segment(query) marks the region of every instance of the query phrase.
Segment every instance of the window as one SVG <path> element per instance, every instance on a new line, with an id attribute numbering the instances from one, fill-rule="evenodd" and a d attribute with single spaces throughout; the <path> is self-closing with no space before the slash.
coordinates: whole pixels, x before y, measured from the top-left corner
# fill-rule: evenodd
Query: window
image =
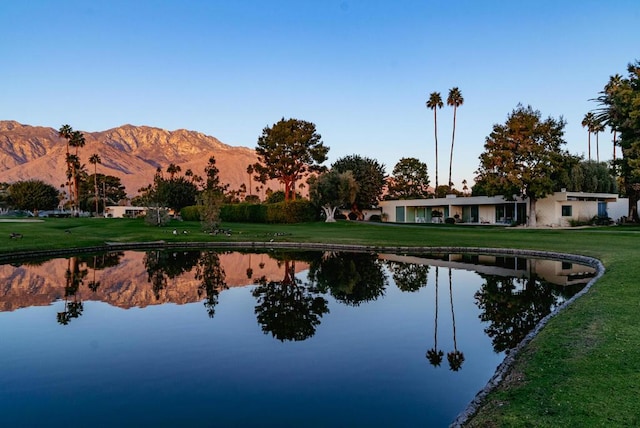
<path id="1" fill-rule="evenodd" d="M 572 216 L 572 206 L 570 205 L 563 205 L 562 208 L 562 216 L 564 217 L 568 217 Z"/>

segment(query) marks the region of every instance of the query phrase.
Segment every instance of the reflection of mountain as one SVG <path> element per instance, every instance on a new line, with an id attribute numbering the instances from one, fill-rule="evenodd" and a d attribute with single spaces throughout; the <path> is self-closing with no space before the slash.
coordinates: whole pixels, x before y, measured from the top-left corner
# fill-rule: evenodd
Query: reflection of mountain
<path id="1" fill-rule="evenodd" d="M 86 262 L 81 266 L 88 271 L 78 291 L 78 297 L 84 301 L 91 300 L 102 301 L 121 308 L 141 307 L 169 302 L 180 304 L 200 301 L 203 297 L 197 292 L 200 281 L 196 280 L 196 269 L 192 267 L 187 271 L 173 278 L 168 278 L 166 288 L 159 291 L 157 299 L 143 262 L 146 253 L 128 251 L 122 256 L 119 265 L 96 270 L 92 270 L 92 256 L 85 257 Z M 24 307 L 48 305 L 65 296 L 65 276 L 67 268 L 67 259 L 56 259 L 43 262 L 37 265 L 32 264 L 16 267 L 9 265 L 0 265 L 0 278 L 4 279 L 0 285 L 0 311 L 11 311 Z M 284 268 L 266 254 L 243 254 L 235 252 L 219 254 L 220 262 L 226 274 L 225 281 L 228 287 L 246 286 L 254 283 L 257 278 L 264 276 L 270 280 L 281 280 Z M 296 273 L 308 268 L 307 263 L 297 262 Z M 95 293 L 88 287 L 90 280 L 100 284 Z M 247 269 L 253 270 L 253 279 L 249 279 Z"/>

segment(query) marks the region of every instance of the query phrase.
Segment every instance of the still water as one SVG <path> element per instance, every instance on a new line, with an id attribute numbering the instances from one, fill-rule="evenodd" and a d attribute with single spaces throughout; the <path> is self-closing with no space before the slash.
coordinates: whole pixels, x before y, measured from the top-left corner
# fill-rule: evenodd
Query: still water
<path id="1" fill-rule="evenodd" d="M 506 257 L 448 254 L 414 256 L 349 252 L 275 251 L 267 252 L 157 251 L 117 252 L 0 266 L 0 414 L 2 426 L 349 426 L 447 426 L 485 384 L 510 348 L 514 347 L 539 320 L 579 290 L 595 273 L 592 268 L 558 261 Z"/>

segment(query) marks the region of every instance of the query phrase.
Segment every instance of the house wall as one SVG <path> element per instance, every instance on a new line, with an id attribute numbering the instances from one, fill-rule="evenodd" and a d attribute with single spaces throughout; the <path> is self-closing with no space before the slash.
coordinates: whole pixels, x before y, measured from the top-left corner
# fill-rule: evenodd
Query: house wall
<path id="1" fill-rule="evenodd" d="M 380 201 L 380 207 L 388 222 L 398 222 L 396 207 L 404 207 L 404 217 L 402 221 L 407 223 L 434 222 L 439 219 L 431 219 L 431 210 L 438 210 L 444 213 L 445 217 L 452 217 L 458 214 L 462 219 L 464 206 L 478 206 L 478 218 L 473 221 L 485 224 L 495 224 L 498 220 L 496 216 L 496 207 L 510 202 L 505 201 L 502 197 L 451 197 L 435 199 L 398 200 Z M 611 201 L 607 203 L 607 214 L 614 220 L 618 220 L 622 217 L 627 215 L 628 199 L 618 199 L 616 194 L 587 194 L 572 192 L 557 192 L 536 202 L 536 214 L 537 222 L 540 226 L 563 227 L 570 226 L 570 220 L 576 220 L 587 221 L 598 214 L 598 201 L 575 200 L 566 200 L 570 198 L 590 198 Z M 572 206 L 572 216 L 562 217 L 562 205 Z M 529 200 L 520 200 L 516 203 L 528 205 Z"/>
<path id="2" fill-rule="evenodd" d="M 571 220 L 582 221 L 588 221 L 598 214 L 598 201 L 584 201 L 556 200 L 552 196 L 536 202 L 536 207 L 537 223 L 542 226 L 548 226 L 567 227 L 571 225 Z M 562 206 L 572 206 L 572 216 L 562 216 Z"/>
<path id="3" fill-rule="evenodd" d="M 105 211 L 107 216 L 113 218 L 124 218 L 127 213 L 138 215 L 144 215 L 147 209 L 143 207 L 121 206 L 107 206 Z"/>

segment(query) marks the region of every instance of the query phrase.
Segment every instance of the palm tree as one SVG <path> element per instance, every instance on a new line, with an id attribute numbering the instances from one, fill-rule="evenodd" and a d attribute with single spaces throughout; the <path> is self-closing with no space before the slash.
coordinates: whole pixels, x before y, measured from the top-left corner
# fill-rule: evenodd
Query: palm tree
<path id="1" fill-rule="evenodd" d="M 452 185 L 452 162 L 454 145 L 456 124 L 456 116 L 457 108 L 464 104 L 464 99 L 458 87 L 453 87 L 455 88 L 450 89 L 447 100 L 447 105 L 453 106 L 454 110 L 453 120 L 453 124 L 452 141 L 450 155 L 449 178 L 449 187 L 453 186 Z"/>
<path id="2" fill-rule="evenodd" d="M 440 92 L 432 92 L 429 97 L 429 99 L 426 103 L 426 107 L 433 110 L 434 114 L 434 124 L 435 146 L 435 188 L 438 189 L 438 151 L 437 128 L 437 109 L 443 107 L 443 103 Z"/>
<path id="3" fill-rule="evenodd" d="M 172 163 L 171 162 L 166 171 L 166 172 L 170 174 L 170 180 L 173 180 L 176 173 L 180 172 L 181 171 L 181 167 Z"/>
<path id="4" fill-rule="evenodd" d="M 249 191 L 249 195 L 252 195 L 252 189 L 251 184 L 252 174 L 254 173 L 254 169 L 252 164 L 249 164 L 246 170 L 246 171 L 249 176 L 249 185 L 248 187 Z"/>
<path id="5" fill-rule="evenodd" d="M 100 163 L 101 165 L 101 160 L 100 156 L 96 153 L 95 153 L 89 158 L 89 162 L 94 165 L 94 195 L 95 201 L 96 217 L 98 214 L 98 186 L 97 179 L 98 181 L 97 172 L 97 164 Z"/>
<path id="6" fill-rule="evenodd" d="M 613 160 L 616 160 L 617 129 L 614 124 L 617 111 L 610 107 L 608 108 L 600 108 L 596 117 L 600 122 L 606 126 L 610 126 L 613 132 Z M 601 95 L 594 100 L 601 104 L 606 104 L 606 100 L 610 97 L 617 91 L 621 84 L 623 79 L 619 73 L 609 77 L 609 81 L 605 86 L 604 90 L 600 92 Z"/>
<path id="7" fill-rule="evenodd" d="M 433 366 L 436 367 L 440 366 L 443 358 L 443 351 L 438 349 L 437 344 L 437 337 L 438 315 L 438 295 L 439 275 L 438 266 L 436 266 L 435 279 L 435 317 L 434 340 L 434 347 L 428 350 L 426 354 L 426 357 Z"/>
<path id="8" fill-rule="evenodd" d="M 71 178 L 73 182 L 73 192 L 74 210 L 78 213 L 79 207 L 79 191 L 78 174 L 81 167 L 79 159 L 79 148 L 84 147 L 86 142 L 85 138 L 82 132 L 78 131 L 73 131 L 69 140 L 69 144 L 71 147 L 75 147 L 75 155 L 68 155 L 68 158 L 71 165 Z"/>
<path id="9" fill-rule="evenodd" d="M 58 137 L 66 139 L 66 156 L 65 154 L 66 172 L 67 178 L 66 185 L 69 190 L 69 195 L 71 201 L 72 198 L 72 192 L 70 188 L 71 167 L 70 158 L 69 146 L 72 134 L 73 134 L 73 130 L 71 126 L 67 124 L 61 126 L 58 132 Z"/>
<path id="10" fill-rule="evenodd" d="M 594 125 L 595 117 L 594 113 L 590 112 L 586 113 L 581 123 L 582 126 L 587 128 L 588 132 L 588 159 L 590 162 L 591 158 L 591 149 L 590 136 L 594 129 Z"/>
<path id="11" fill-rule="evenodd" d="M 599 164 L 599 158 L 599 136 L 598 138 L 599 133 L 604 131 L 605 130 L 605 126 L 603 122 L 596 116 L 594 116 L 593 127 L 593 131 L 595 135 L 596 139 L 596 159 Z"/>

